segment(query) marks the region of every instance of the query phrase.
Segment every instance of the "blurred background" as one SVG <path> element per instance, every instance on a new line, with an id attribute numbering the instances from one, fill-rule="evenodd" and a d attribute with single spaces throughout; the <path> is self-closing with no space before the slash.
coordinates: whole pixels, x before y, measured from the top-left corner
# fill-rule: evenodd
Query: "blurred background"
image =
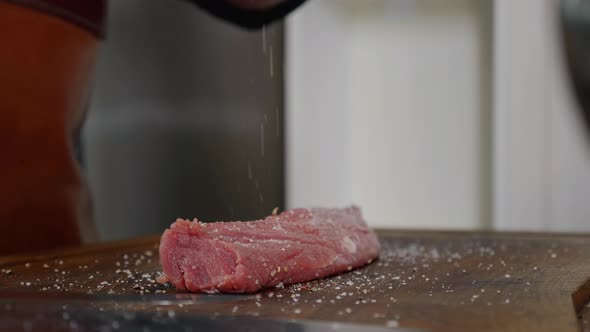
<path id="1" fill-rule="evenodd" d="M 310 0 L 285 21 L 273 24 L 260 31 L 245 31 L 208 16 L 184 2 L 127 0 L 110 2 L 108 38 L 102 45 L 91 109 L 83 132 L 84 162 L 93 195 L 97 224 L 103 240 L 159 233 L 177 217 L 217 220 L 244 220 L 266 216 L 275 207 L 341 206 L 354 203 L 362 207 L 368 223 L 376 227 L 575 231 L 590 231 L 590 203 L 590 151 L 564 69 L 555 0 Z"/>

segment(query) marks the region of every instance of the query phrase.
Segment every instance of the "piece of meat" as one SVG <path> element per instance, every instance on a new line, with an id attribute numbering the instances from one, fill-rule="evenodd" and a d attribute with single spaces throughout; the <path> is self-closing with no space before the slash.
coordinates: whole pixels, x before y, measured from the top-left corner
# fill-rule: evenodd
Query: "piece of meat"
<path id="1" fill-rule="evenodd" d="M 171 281 L 178 289 L 196 292 L 229 292 L 233 293 L 252 292 L 281 283 L 288 284 L 307 281 L 351 270 L 369 263 L 378 256 L 380 249 L 378 238 L 363 220 L 360 209 L 355 206 L 341 209 L 316 208 L 312 209 L 294 209 L 259 221 L 203 223 L 179 219 L 162 234 L 159 252 L 164 275 L 160 281 Z"/>

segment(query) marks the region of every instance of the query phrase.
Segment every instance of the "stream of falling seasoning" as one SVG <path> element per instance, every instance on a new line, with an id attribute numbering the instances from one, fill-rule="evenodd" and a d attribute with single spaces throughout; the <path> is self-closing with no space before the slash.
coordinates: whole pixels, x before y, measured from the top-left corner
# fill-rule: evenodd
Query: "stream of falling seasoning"
<path id="1" fill-rule="evenodd" d="M 261 53 L 265 61 L 268 61 L 268 74 L 271 81 L 275 79 L 275 51 L 273 47 L 272 39 L 273 31 L 269 30 L 267 26 L 263 26 L 261 30 Z M 260 154 L 263 161 L 267 153 L 266 148 L 265 139 L 269 137 L 265 131 L 269 129 L 270 124 L 272 120 L 266 112 L 261 120 L 260 118 L 260 149 Z M 252 164 L 251 159 L 248 159 L 247 168 L 247 173 L 249 181 L 254 184 L 261 204 L 264 202 L 264 197 L 262 192 L 262 188 L 256 175 L 257 166 Z M 280 106 L 274 106 L 276 137 L 280 138 L 281 133 L 280 116 Z"/>

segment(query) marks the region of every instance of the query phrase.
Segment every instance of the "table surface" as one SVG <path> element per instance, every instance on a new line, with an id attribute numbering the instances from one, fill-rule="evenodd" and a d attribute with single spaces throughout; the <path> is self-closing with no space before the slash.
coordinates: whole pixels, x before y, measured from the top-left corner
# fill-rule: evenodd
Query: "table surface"
<path id="1" fill-rule="evenodd" d="M 590 320 L 590 235 L 472 232 L 439 232 L 379 230 L 379 234 L 383 247 L 380 259 L 361 269 L 321 280 L 262 291 L 256 294 L 236 295 L 209 295 L 178 293 L 169 285 L 158 284 L 154 279 L 159 275 L 158 236 L 55 251 L 41 254 L 0 257 L 0 316 L 5 327 L 32 330 L 50 326 L 75 328 L 84 321 L 102 324 L 107 320 L 105 313 L 117 314 L 108 318 L 109 326 L 116 328 L 127 319 L 146 317 L 161 325 L 183 317 L 257 317 L 263 319 L 320 321 L 422 329 L 429 331 L 576 331 L 590 329 L 584 322 Z"/>

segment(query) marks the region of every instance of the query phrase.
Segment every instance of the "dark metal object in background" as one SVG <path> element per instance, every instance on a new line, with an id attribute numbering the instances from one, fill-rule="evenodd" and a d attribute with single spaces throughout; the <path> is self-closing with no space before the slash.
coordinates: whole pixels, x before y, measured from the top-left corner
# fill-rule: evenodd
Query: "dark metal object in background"
<path id="1" fill-rule="evenodd" d="M 570 74 L 573 84 L 573 88 L 580 104 L 587 127 L 590 131 L 590 0 L 562 0 L 561 5 L 561 14 L 563 35 L 565 50 L 565 56 Z"/>
<path id="2" fill-rule="evenodd" d="M 259 28 L 262 26 L 271 22 L 282 18 L 302 4 L 306 0 L 284 0 L 277 5 L 268 9 L 264 10 L 246 9 L 240 8 L 225 1 L 215 0 L 188 0 L 214 15 L 228 21 L 243 27 L 250 28 Z"/>
<path id="3" fill-rule="evenodd" d="M 283 155 L 282 110 L 283 106 L 282 45 L 283 28 L 278 24 L 256 32 L 245 31 L 211 17 L 185 1 L 111 1 L 109 11 L 108 38 L 102 46 L 93 101 L 84 132 L 85 160 L 94 201 L 97 227 L 104 240 L 160 233 L 177 217 L 191 218 L 196 217 L 204 221 L 253 219 L 268 215 L 274 207 L 283 205 Z"/>

